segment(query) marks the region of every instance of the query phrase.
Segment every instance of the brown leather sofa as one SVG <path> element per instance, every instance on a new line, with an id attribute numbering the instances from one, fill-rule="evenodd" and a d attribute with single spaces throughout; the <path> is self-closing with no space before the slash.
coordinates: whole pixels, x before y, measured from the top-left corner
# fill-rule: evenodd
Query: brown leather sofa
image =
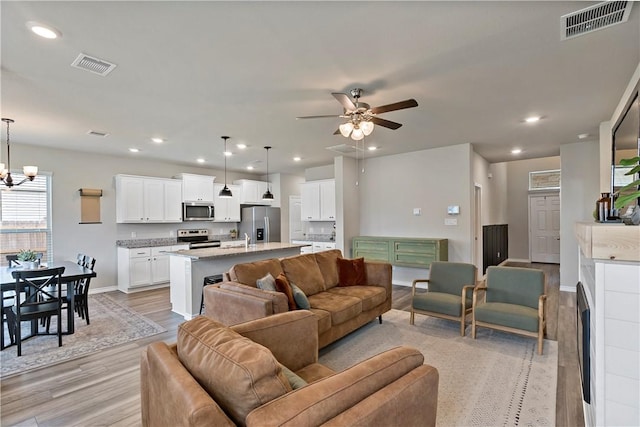
<path id="1" fill-rule="evenodd" d="M 392 295 L 391 278 L 392 272 L 390 264 L 379 262 L 365 262 L 366 286 L 340 286 L 337 259 L 342 257 L 340 249 L 311 254 L 306 254 L 280 259 L 270 259 L 235 265 L 226 275 L 227 281 L 214 285 L 206 286 L 204 290 L 205 315 L 226 325 L 232 325 L 288 311 L 288 300 L 284 293 L 264 290 L 257 288 L 256 281 L 269 273 L 275 278 L 282 273 L 305 293 L 310 303 L 310 310 L 318 319 L 319 346 L 322 348 L 378 317 L 382 323 L 382 314 L 391 309 Z"/>
<path id="2" fill-rule="evenodd" d="M 164 342 L 151 343 L 141 354 L 141 401 L 143 426 L 336 426 L 435 426 L 439 377 L 436 368 L 423 364 L 423 355 L 417 350 L 407 347 L 397 347 L 377 355 L 339 373 L 318 363 L 317 318 L 306 309 L 266 317 L 231 327 L 227 327 L 202 315 L 180 325 L 177 344 L 168 345 Z M 286 368 L 293 372 L 285 375 Z"/>

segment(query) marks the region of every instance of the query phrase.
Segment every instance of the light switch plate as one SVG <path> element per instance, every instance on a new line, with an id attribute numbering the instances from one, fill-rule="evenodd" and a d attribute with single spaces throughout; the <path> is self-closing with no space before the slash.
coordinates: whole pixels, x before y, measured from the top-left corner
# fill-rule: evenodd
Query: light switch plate
<path id="1" fill-rule="evenodd" d="M 445 218 L 444 223 L 446 225 L 453 226 L 457 225 L 457 218 Z"/>
<path id="2" fill-rule="evenodd" d="M 459 206 L 460 205 L 451 205 L 453 206 L 448 206 L 447 211 L 448 214 L 451 215 L 457 215 L 460 213 Z"/>
<path id="3" fill-rule="evenodd" d="M 420 216 L 421 214 L 421 208 L 414 208 L 413 211 L 413 215 L 416 216 Z"/>

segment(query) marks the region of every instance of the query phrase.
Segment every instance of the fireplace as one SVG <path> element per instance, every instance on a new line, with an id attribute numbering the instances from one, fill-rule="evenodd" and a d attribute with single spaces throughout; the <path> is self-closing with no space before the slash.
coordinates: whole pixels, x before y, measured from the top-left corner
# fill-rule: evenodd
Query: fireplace
<path id="1" fill-rule="evenodd" d="M 582 283 L 578 282 L 576 287 L 577 305 L 577 322 L 576 326 L 577 334 L 577 346 L 582 386 L 583 398 L 586 403 L 590 403 L 590 309 Z"/>

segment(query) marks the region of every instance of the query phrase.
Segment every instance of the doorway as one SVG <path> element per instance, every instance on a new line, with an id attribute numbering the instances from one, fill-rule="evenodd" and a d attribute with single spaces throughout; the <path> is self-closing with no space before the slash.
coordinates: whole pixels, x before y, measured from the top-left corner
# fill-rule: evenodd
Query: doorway
<path id="1" fill-rule="evenodd" d="M 531 195 L 529 198 L 529 235 L 531 262 L 549 263 L 560 264 L 560 196 L 557 194 L 547 194 L 545 195 Z"/>

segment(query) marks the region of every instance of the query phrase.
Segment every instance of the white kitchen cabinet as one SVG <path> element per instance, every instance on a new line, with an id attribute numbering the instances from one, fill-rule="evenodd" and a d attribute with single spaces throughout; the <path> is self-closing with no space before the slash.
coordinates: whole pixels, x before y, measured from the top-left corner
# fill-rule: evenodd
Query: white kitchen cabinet
<path id="1" fill-rule="evenodd" d="M 169 262 L 169 257 L 168 252 L 188 248 L 188 245 L 177 245 L 175 246 L 147 247 L 130 249 L 121 247 L 118 248 L 118 289 L 126 293 L 137 290 L 135 289 L 168 283 L 170 279 Z"/>
<path id="2" fill-rule="evenodd" d="M 125 175 L 116 175 L 115 179 L 116 187 L 116 223 L 148 223 L 181 222 L 181 184 L 178 180 L 160 178 Z"/>
<path id="3" fill-rule="evenodd" d="M 334 221 L 336 216 L 335 189 L 335 180 L 328 180 L 324 181 L 320 181 L 319 185 L 320 189 L 320 221 Z"/>
<path id="4" fill-rule="evenodd" d="M 175 177 L 182 180 L 182 200 L 186 202 L 214 202 L 214 184 L 215 176 L 200 175 L 183 173 Z"/>
<path id="5" fill-rule="evenodd" d="M 336 214 L 335 211 L 335 180 L 321 180 L 319 181 L 309 181 L 301 185 L 301 219 L 304 221 L 335 221 Z"/>
<path id="6" fill-rule="evenodd" d="M 310 241 L 294 240 L 290 243 L 295 244 L 301 244 L 306 246 L 301 247 L 301 254 L 309 253 L 313 253 L 320 252 L 336 248 L 335 242 L 318 242 Z"/>
<path id="7" fill-rule="evenodd" d="M 164 184 L 164 217 L 166 222 L 182 222 L 182 183 L 178 180 L 171 179 L 173 180 L 166 180 Z"/>
<path id="8" fill-rule="evenodd" d="M 240 201 L 242 189 L 240 185 L 228 185 L 228 187 L 231 191 L 233 197 L 229 198 L 220 198 L 218 195 L 220 191 L 224 186 L 224 184 L 214 184 L 214 199 L 215 217 L 214 222 L 240 222 Z"/>
<path id="9" fill-rule="evenodd" d="M 240 180 L 235 180 L 233 183 L 241 186 L 241 192 L 240 203 L 243 204 L 271 205 L 273 201 L 268 201 L 262 200 L 262 195 L 267 191 L 268 183 L 264 181 L 242 179 Z"/>

